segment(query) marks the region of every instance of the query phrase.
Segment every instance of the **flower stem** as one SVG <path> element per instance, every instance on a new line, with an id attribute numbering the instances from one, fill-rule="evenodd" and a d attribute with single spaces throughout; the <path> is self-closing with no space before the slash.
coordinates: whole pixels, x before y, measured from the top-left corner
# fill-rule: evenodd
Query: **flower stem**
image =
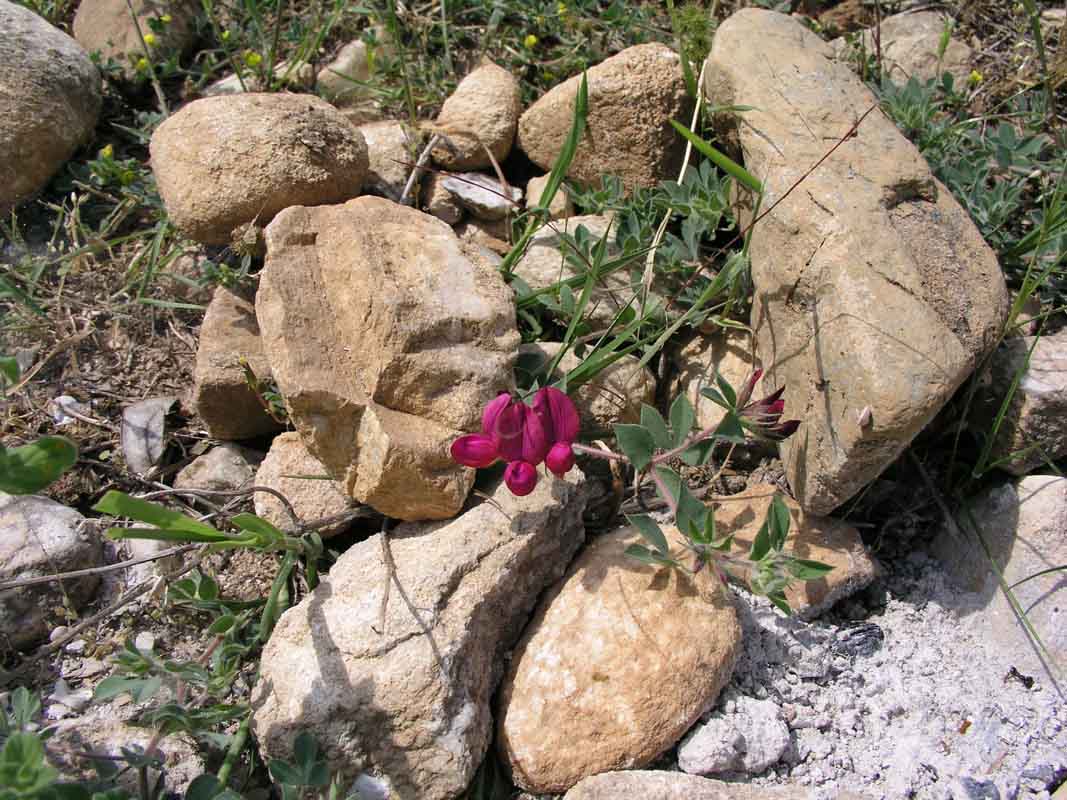
<path id="1" fill-rule="evenodd" d="M 584 454 L 625 463 L 630 463 L 627 457 L 623 455 L 615 453 L 609 450 L 596 447 L 592 447 L 576 443 L 571 443 L 572 450 L 576 453 Z"/>

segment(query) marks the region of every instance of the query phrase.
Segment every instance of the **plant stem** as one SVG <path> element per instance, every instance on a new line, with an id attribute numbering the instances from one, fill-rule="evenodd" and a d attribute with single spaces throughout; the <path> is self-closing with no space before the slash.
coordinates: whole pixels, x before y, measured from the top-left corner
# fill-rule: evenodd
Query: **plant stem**
<path id="1" fill-rule="evenodd" d="M 239 755 L 243 751 L 248 737 L 251 712 L 242 721 L 229 746 L 224 760 L 216 776 L 220 786 L 225 787 Z"/>
<path id="2" fill-rule="evenodd" d="M 623 463 L 631 463 L 626 456 L 615 453 L 609 450 L 589 446 L 576 443 L 571 443 L 572 450 L 577 453 L 598 457 Z"/>

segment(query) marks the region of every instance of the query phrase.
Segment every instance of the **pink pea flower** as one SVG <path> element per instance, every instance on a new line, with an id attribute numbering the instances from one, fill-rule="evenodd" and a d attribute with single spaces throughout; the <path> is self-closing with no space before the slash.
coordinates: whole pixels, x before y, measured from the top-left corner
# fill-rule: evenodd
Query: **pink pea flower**
<path id="1" fill-rule="evenodd" d="M 738 394 L 737 399 L 738 415 L 748 422 L 748 426 L 757 436 L 774 441 L 780 441 L 792 435 L 800 424 L 799 420 L 780 421 L 785 403 L 782 397 L 784 386 L 767 396 L 757 401 L 750 401 L 752 391 L 763 373 L 763 369 L 756 369 L 750 376 Z"/>
<path id="2" fill-rule="evenodd" d="M 506 485 L 515 495 L 524 496 L 533 491 L 537 482 L 536 466 L 543 461 L 554 474 L 562 476 L 574 465 L 574 456 L 571 445 L 578 435 L 579 419 L 575 405 L 566 394 L 552 387 L 544 387 L 536 393 L 532 407 L 506 393 L 501 393 L 487 405 L 483 413 L 481 433 L 465 435 L 455 440 L 451 447 L 451 455 L 457 463 L 476 468 L 487 467 L 499 459 L 508 462 L 504 477 Z"/>

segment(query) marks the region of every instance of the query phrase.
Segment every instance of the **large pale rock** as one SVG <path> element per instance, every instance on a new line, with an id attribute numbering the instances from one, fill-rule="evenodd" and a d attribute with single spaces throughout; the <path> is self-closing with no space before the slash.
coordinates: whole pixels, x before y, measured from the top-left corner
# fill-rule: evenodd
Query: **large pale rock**
<path id="1" fill-rule="evenodd" d="M 407 520 L 450 517 L 461 508 L 474 474 L 451 460 L 448 446 L 460 432 L 479 430 L 482 407 L 507 385 L 519 340 L 512 299 L 498 272 L 472 249 L 465 249 L 449 226 L 421 212 L 369 195 L 342 205 L 288 208 L 266 229 L 268 253 L 255 304 L 265 349 L 294 424 L 310 450 L 353 498 L 391 516 Z"/>
<path id="2" fill-rule="evenodd" d="M 723 711 L 713 713 L 709 719 L 696 725 L 679 746 L 678 753 L 679 768 L 690 774 L 709 775 L 729 772 L 755 774 L 763 772 L 781 760 L 792 744 L 789 729 L 776 702 L 743 696 L 730 700 Z"/>
<path id="3" fill-rule="evenodd" d="M 725 410 L 700 392 L 705 388 L 717 388 L 716 374 L 725 378 L 735 390 L 739 390 L 759 363 L 753 363 L 751 338 L 747 332 L 729 330 L 706 336 L 698 336 L 684 346 L 675 357 L 677 371 L 672 386 L 671 398 L 684 393 L 695 409 L 695 419 L 697 426 L 703 429 L 718 425 L 725 416 Z M 752 393 L 755 400 L 762 396 L 761 387 Z M 787 410 L 787 418 L 791 417 Z"/>
<path id="4" fill-rule="evenodd" d="M 132 0 L 128 6 L 126 0 L 80 0 L 72 25 L 74 37 L 88 52 L 99 52 L 103 60 L 113 59 L 118 62 L 125 76 L 131 77 L 137 74 L 135 67 L 137 61 L 146 55 L 144 43 L 150 43 L 147 55 L 155 62 L 185 51 L 194 43 L 196 35 L 196 11 L 199 5 L 186 0 Z M 165 14 L 170 21 L 162 21 Z"/>
<path id="5" fill-rule="evenodd" d="M 446 800 L 464 791 L 488 747 L 492 728 L 489 701 L 503 669 L 503 655 L 514 644 L 539 594 L 560 575 L 585 536 L 581 521 L 587 490 L 576 470 L 565 480 L 543 479 L 529 496 L 516 498 L 499 482 L 489 490 L 494 502 L 479 502 L 457 519 L 446 523 L 400 525 L 388 535 L 396 573 L 382 628 L 381 606 L 387 578 L 379 535 L 357 544 L 343 554 L 317 589 L 280 619 L 263 653 L 261 673 L 253 694 L 253 730 L 267 758 L 288 757 L 296 735 L 307 730 L 322 746 L 332 769 L 357 786 L 366 798 Z"/>
<path id="6" fill-rule="evenodd" d="M 612 217 L 596 215 L 570 217 L 539 229 L 531 239 L 525 253 L 516 263 L 514 269 L 515 274 L 535 290 L 545 288 L 584 272 L 585 264 L 579 270 L 565 255 L 573 252 L 562 240 L 561 232 L 575 237 L 579 226 L 584 227 L 591 235 L 594 243 L 606 234 L 610 237 L 604 254 L 607 261 L 617 258 L 622 252 L 615 244 L 614 221 Z M 633 262 L 604 276 L 593 291 L 586 313 L 591 322 L 598 325 L 608 325 L 618 312 L 629 303 L 634 294 L 634 280 L 630 273 L 631 267 L 640 268 L 643 260 L 636 256 Z M 581 291 L 580 287 L 575 292 L 576 297 Z"/>
<path id="7" fill-rule="evenodd" d="M 418 157 L 419 136 L 401 121 L 388 120 L 360 125 L 359 130 L 365 139 L 368 151 L 369 165 L 365 188 L 394 201 L 399 201 L 412 167 Z"/>
<path id="8" fill-rule="evenodd" d="M 565 794 L 563 800 L 808 800 L 812 795 L 806 789 L 789 787 L 768 787 L 726 782 L 675 772 L 634 770 L 628 771 L 607 772 L 584 779 Z M 835 795 L 839 800 L 854 799 L 852 795 L 843 792 Z"/>
<path id="9" fill-rule="evenodd" d="M 85 524 L 81 514 L 48 498 L 33 495 L 15 496 L 0 493 L 0 581 L 41 576 L 99 566 L 103 560 L 101 541 Z M 51 627 L 61 619 L 65 596 L 76 610 L 89 600 L 99 581 L 98 574 L 64 580 L 62 586 L 53 582 L 0 591 L 0 649 L 23 649 L 48 636 Z"/>
<path id="10" fill-rule="evenodd" d="M 212 437 L 225 440 L 238 440 L 279 431 L 283 427 L 269 415 L 247 382 L 239 360 L 244 358 L 256 376 L 263 381 L 270 377 L 270 366 L 264 353 L 253 302 L 248 293 L 239 293 L 219 286 L 207 310 L 200 331 L 194 378 L 194 403 L 198 414 Z"/>
<path id="11" fill-rule="evenodd" d="M 639 423 L 642 403 L 655 404 L 655 375 L 646 367 L 641 367 L 636 357 L 624 356 L 570 393 L 579 412 L 582 437 L 587 438 L 599 434 L 611 434 L 616 423 Z M 556 357 L 563 344 L 552 342 L 537 342 L 520 345 L 517 371 L 542 372 L 549 362 Z M 561 359 L 553 374 L 553 379 L 560 379 L 569 371 L 578 367 L 583 362 L 571 349 Z"/>
<path id="12" fill-rule="evenodd" d="M 717 120 L 727 146 L 739 146 L 747 169 L 763 181 L 762 209 L 775 208 L 753 232 L 751 254 L 754 297 L 751 324 L 771 388 L 785 385 L 786 408 L 805 424 L 780 447 L 790 486 L 803 507 L 823 515 L 846 501 L 890 464 L 939 410 L 995 342 L 1007 312 L 1007 293 L 997 260 L 965 212 L 933 177 L 917 149 L 882 114 L 870 113 L 849 138 L 787 197 L 785 192 L 878 101 L 844 65 L 832 61 L 830 47 L 796 20 L 774 12 L 750 8 L 735 13 L 718 29 L 707 65 L 705 85 L 709 102 L 716 105 L 746 105 L 754 109 Z"/>
<path id="13" fill-rule="evenodd" d="M 1007 339 L 993 356 L 988 374 L 984 376 L 972 412 L 972 424 L 985 434 L 991 432 L 1007 392 L 1018 374 L 1022 376 L 1016 388 L 995 439 L 991 455 L 993 461 L 1004 459 L 1001 468 L 1019 477 L 1046 463 L 1067 455 L 1067 330 L 1053 335 L 1040 338 L 1022 337 Z"/>
<path id="14" fill-rule="evenodd" d="M 467 75 L 443 104 L 434 126 L 435 130 L 447 137 L 449 146 L 441 146 L 434 149 L 432 157 L 440 165 L 451 170 L 474 170 L 490 167 L 492 162 L 486 151 L 486 146 L 498 162 L 504 161 L 511 150 L 521 110 L 521 96 L 518 81 L 506 70 L 488 61 Z"/>
<path id="15" fill-rule="evenodd" d="M 841 599 L 866 587 L 877 575 L 877 567 L 867 552 L 858 531 L 846 522 L 804 512 L 790 497 L 782 496 L 790 514 L 790 529 L 784 549 L 796 557 L 828 564 L 834 569 L 818 580 L 792 583 L 785 593 L 786 599 L 796 615 L 803 619 L 813 619 Z M 736 558 L 745 559 L 778 490 L 773 484 L 756 484 L 747 488 L 742 496 L 722 501 L 714 511 L 719 536 L 731 534 L 735 536 L 731 552 Z"/>
<path id="16" fill-rule="evenodd" d="M 91 138 L 101 107 L 101 76 L 79 43 L 28 9 L 7 0 L 0 0 L 0 178 L 0 215 L 6 215 L 8 211 L 38 192 L 81 144 Z"/>
<path id="17" fill-rule="evenodd" d="M 563 580 L 544 598 L 515 653 L 501 691 L 498 731 L 499 751 L 516 784 L 534 793 L 563 793 L 583 778 L 609 770 L 644 766 L 669 747 L 710 707 L 729 678 L 740 647 L 741 630 L 731 598 L 706 570 L 692 579 L 681 571 L 651 568 L 623 555 L 626 547 L 640 540 L 634 530 L 626 528 L 599 537 L 580 555 Z"/>
<path id="18" fill-rule="evenodd" d="M 990 557 L 1044 644 L 1052 658 L 1060 665 L 1067 664 L 1067 575 L 1061 570 L 1034 577 L 1037 573 L 1067 565 L 1067 478 L 1033 474 L 1010 484 L 991 487 L 969 503 L 969 511 L 957 515 L 962 542 L 954 529 L 944 528 L 931 545 L 931 552 L 941 561 L 958 586 L 971 594 L 961 595 L 957 613 L 983 640 L 994 642 L 999 651 L 1012 654 L 1020 671 L 1034 673 L 1043 669 L 1035 646 L 1000 588 Z M 972 520 L 979 523 L 984 544 L 974 535 Z"/>
<path id="19" fill-rule="evenodd" d="M 684 142 L 670 125 L 670 119 L 687 120 L 689 104 L 679 57 L 670 47 L 656 42 L 630 47 L 587 71 L 588 105 L 586 129 L 568 173 L 569 177 L 581 183 L 598 185 L 603 175 L 619 175 L 627 191 L 657 185 L 659 181 L 676 178 Z M 571 130 L 574 106 L 581 80 L 580 74 L 554 87 L 531 106 L 519 119 L 518 145 L 536 163 L 545 169 L 552 169 Z"/>
<path id="20" fill-rule="evenodd" d="M 330 478 L 324 467 L 307 449 L 298 433 L 286 431 L 275 438 L 255 477 L 255 484 L 277 490 L 288 499 L 301 522 L 309 522 L 340 514 L 351 509 L 353 504 L 340 485 Z M 254 497 L 255 513 L 282 530 L 292 528 L 293 521 L 279 499 L 266 492 L 257 492 Z M 348 522 L 318 529 L 324 539 L 340 533 L 349 526 Z"/>
<path id="21" fill-rule="evenodd" d="M 318 72 L 315 83 L 318 93 L 336 106 L 348 107 L 374 102 L 375 94 L 373 88 L 367 85 L 380 70 L 377 65 L 383 59 L 392 55 L 393 49 L 384 28 L 376 26 L 372 29 L 374 41 L 368 41 L 361 37 L 346 44 L 332 61 Z"/>
<path id="22" fill-rule="evenodd" d="M 503 220 L 510 214 L 514 214 L 521 208 L 522 190 L 512 187 L 506 187 L 497 179 L 481 173 L 454 173 L 442 179 L 442 186 L 465 208 L 477 219 L 492 222 Z"/>
<path id="23" fill-rule="evenodd" d="M 207 453 L 198 457 L 181 470 L 175 477 L 174 486 L 179 489 L 194 489 L 224 491 L 236 491 L 254 483 L 257 468 L 264 458 L 264 453 L 230 443 L 224 443 L 211 448 Z"/>
<path id="24" fill-rule="evenodd" d="M 951 24 L 951 19 L 936 10 L 900 13 L 885 17 L 879 27 L 879 42 L 882 58 L 882 66 L 892 80 L 898 83 L 906 83 L 911 76 L 922 82 L 932 79 L 940 80 L 942 72 L 952 73 L 956 87 L 964 86 L 971 70 L 972 50 L 967 44 L 951 36 L 943 56 L 939 59 L 938 52 L 946 24 Z M 876 51 L 874 32 L 869 29 L 862 32 L 860 40 L 866 53 L 872 56 Z M 848 57 L 854 48 L 843 37 L 831 43 L 838 57 Z"/>
<path id="25" fill-rule="evenodd" d="M 561 186 L 554 195 L 547 209 L 549 219 L 556 220 L 562 219 L 573 215 L 575 211 L 573 202 L 563 186 Z M 530 209 L 538 205 L 549 180 L 549 175 L 530 178 L 526 188 L 526 208 Z"/>
<path id="26" fill-rule="evenodd" d="M 152 168 L 170 218 L 185 235 L 204 244 L 228 244 L 234 228 L 252 221 L 264 226 L 282 209 L 297 205 L 312 205 L 342 202 L 360 193 L 368 168 L 367 146 L 361 134 L 332 106 L 314 95 L 249 93 L 225 97 L 208 97 L 192 102 L 163 122 L 154 132 L 150 145 Z"/>

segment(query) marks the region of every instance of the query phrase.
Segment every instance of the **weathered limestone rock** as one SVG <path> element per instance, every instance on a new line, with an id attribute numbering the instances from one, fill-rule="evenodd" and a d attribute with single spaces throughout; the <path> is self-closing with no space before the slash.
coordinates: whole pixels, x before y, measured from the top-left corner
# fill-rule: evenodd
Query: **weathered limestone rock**
<path id="1" fill-rule="evenodd" d="M 711 104 L 752 106 L 753 110 L 719 119 L 723 137 L 740 148 L 747 169 L 764 181 L 763 209 L 774 208 L 754 232 L 751 251 L 754 298 L 751 324 L 770 388 L 784 385 L 786 406 L 804 425 L 780 447 L 789 483 L 803 508 L 822 515 L 842 504 L 889 465 L 946 402 L 996 340 L 1007 311 L 1007 293 L 998 261 L 962 208 L 935 179 L 916 148 L 882 114 L 870 113 L 849 138 L 789 196 L 784 193 L 878 101 L 843 64 L 832 62 L 830 46 L 790 17 L 749 7 L 734 14 L 718 29 L 707 66 L 705 88 Z"/>
<path id="2" fill-rule="evenodd" d="M 500 483 L 488 490 L 495 503 L 479 502 L 457 519 L 445 523 L 400 525 L 388 535 L 397 573 L 384 620 L 379 619 L 387 578 L 379 535 L 346 550 L 316 591 L 282 616 L 263 653 L 261 675 L 253 694 L 253 730 L 267 758 L 287 757 L 299 732 L 311 732 L 324 749 L 332 769 L 356 784 L 364 797 L 447 800 L 464 791 L 488 747 L 492 725 L 489 702 L 502 671 L 504 653 L 512 647 L 540 593 L 562 574 L 585 535 L 581 520 L 587 492 L 580 474 L 574 470 L 566 480 L 543 479 L 528 497 L 515 497 Z"/>
<path id="3" fill-rule="evenodd" d="M 514 272 L 534 290 L 547 287 L 580 273 L 564 256 L 570 251 L 563 243 L 558 230 L 575 237 L 578 227 L 583 226 L 596 241 L 606 234 L 610 237 L 605 253 L 606 259 L 615 259 L 622 253 L 615 243 L 612 217 L 593 215 L 568 217 L 551 226 L 544 226 L 533 236 L 525 253 L 515 265 Z M 586 311 L 591 323 L 599 325 L 609 324 L 620 309 L 628 304 L 634 293 L 630 271 L 630 264 L 604 276 L 594 291 Z M 631 265 L 641 267 L 641 258 L 637 256 Z"/>
<path id="4" fill-rule="evenodd" d="M 282 426 L 268 414 L 248 384 L 238 359 L 244 358 L 258 378 L 265 380 L 270 377 L 270 366 L 264 353 L 253 303 L 250 297 L 219 286 L 206 312 L 200 331 L 195 372 L 194 403 L 198 414 L 212 437 L 225 440 L 240 440 L 281 430 Z"/>
<path id="5" fill-rule="evenodd" d="M 972 52 L 970 46 L 956 38 L 950 38 L 942 59 L 938 59 L 938 51 L 946 23 L 951 24 L 951 19 L 937 11 L 920 11 L 895 14 L 882 19 L 879 32 L 883 67 L 893 81 L 903 84 L 913 75 L 921 82 L 931 79 L 940 80 L 942 73 L 948 72 L 953 75 L 956 87 L 964 87 L 971 70 Z M 861 33 L 862 46 L 869 55 L 876 52 L 873 30 L 868 29 Z M 851 48 L 843 37 L 831 43 L 838 58 L 848 57 Z"/>
<path id="6" fill-rule="evenodd" d="M 355 499 L 393 517 L 410 520 L 451 517 L 461 508 L 474 474 L 450 460 L 449 445 L 460 432 L 479 430 L 482 407 L 507 385 L 519 340 L 511 295 L 498 273 L 476 251 L 464 247 L 449 227 L 431 216 L 369 195 L 341 205 L 287 208 L 266 230 L 268 253 L 255 304 L 265 349 L 293 421 L 309 450 Z"/>
<path id="7" fill-rule="evenodd" d="M 748 784 L 724 782 L 676 772 L 631 770 L 627 771 L 607 772 L 584 779 L 567 792 L 562 800 L 808 800 L 811 796 L 807 789 L 754 786 Z M 845 800 L 845 792 L 838 795 L 839 800 Z"/>
<path id="8" fill-rule="evenodd" d="M 15 496 L 0 493 L 0 580 L 48 575 L 99 566 L 104 559 L 99 537 L 86 528 L 81 514 L 48 498 L 33 495 Z M 0 591 L 0 649 L 23 649 L 48 636 L 51 627 L 61 618 L 65 595 L 76 609 L 89 600 L 99 581 L 98 574 L 64 580 L 62 589 L 54 582 Z"/>
<path id="9" fill-rule="evenodd" d="M 599 537 L 580 555 L 562 580 L 543 600 L 516 650 L 502 689 L 497 723 L 500 754 L 516 784 L 534 793 L 561 793 L 588 776 L 614 769 L 642 767 L 668 748 L 710 707 L 729 678 L 740 647 L 740 626 L 732 602 L 706 570 L 692 579 L 680 571 L 652 568 L 623 555 L 626 547 L 640 540 L 634 530 L 626 528 Z"/>
<path id="10" fill-rule="evenodd" d="M 442 180 L 442 186 L 465 208 L 478 219 L 490 222 L 501 220 L 521 209 L 522 191 L 514 187 L 505 188 L 497 179 L 484 174 L 467 172 L 449 175 Z"/>
<path id="11" fill-rule="evenodd" d="M 453 195 L 443 187 L 444 174 L 429 171 L 423 181 L 421 199 L 424 210 L 449 225 L 455 225 L 463 219 L 464 210 Z"/>
<path id="12" fill-rule="evenodd" d="M 679 768 L 689 774 L 709 775 L 729 772 L 755 774 L 763 772 L 780 761 L 790 747 L 791 741 L 789 729 L 776 702 L 743 696 L 727 702 L 724 711 L 713 713 L 709 720 L 697 724 L 678 747 Z"/>
<path id="13" fill-rule="evenodd" d="M 595 433 L 612 434 L 614 423 L 639 423 L 642 403 L 653 404 L 655 395 L 655 375 L 646 367 L 638 367 L 639 360 L 632 356 L 625 356 L 599 373 L 596 377 L 569 393 L 579 412 L 582 436 L 587 437 Z M 563 344 L 553 342 L 538 342 L 520 345 L 517 370 L 539 371 L 556 356 Z M 581 360 L 570 349 L 559 362 L 553 377 L 558 378 L 580 365 Z"/>
<path id="14" fill-rule="evenodd" d="M 674 358 L 677 370 L 673 384 L 671 398 L 684 393 L 694 407 L 696 424 L 703 429 L 719 424 L 725 415 L 723 408 L 700 393 L 706 387 L 716 388 L 716 375 L 722 375 L 735 390 L 739 390 L 757 366 L 752 360 L 750 337 L 745 331 L 720 331 L 708 336 L 699 336 L 687 343 Z M 752 395 L 757 398 L 767 393 L 757 389 Z"/>
<path id="15" fill-rule="evenodd" d="M 548 207 L 549 219 L 556 220 L 571 216 L 575 214 L 574 204 L 562 185 L 554 195 Z M 526 205 L 528 209 L 537 205 L 548 182 L 549 175 L 532 178 L 528 181 L 526 191 Z"/>
<path id="16" fill-rule="evenodd" d="M 975 537 L 971 519 L 976 521 L 998 571 L 1012 591 L 1052 658 L 1060 664 L 1067 663 L 1067 577 L 1062 570 L 1035 577 L 1037 573 L 1067 564 L 1067 479 L 1058 476 L 1030 475 L 1010 484 L 992 487 L 970 502 L 970 512 L 957 515 L 962 541 L 954 530 L 943 529 L 930 548 L 958 585 L 971 595 L 961 595 L 958 611 L 963 623 L 979 633 L 984 640 L 996 642 L 997 649 L 1011 655 L 1020 671 L 1035 673 L 1043 668 L 1036 649 L 1000 588 L 983 545 Z"/>
<path id="17" fill-rule="evenodd" d="M 101 107 L 101 78 L 97 69 L 79 44 L 30 10 L 8 0 L 0 0 L 0 103 L 0 216 L 4 214 L 38 192 L 81 144 L 92 135 Z"/>
<path id="18" fill-rule="evenodd" d="M 845 522 L 804 512 L 790 497 L 782 496 L 790 514 L 790 530 L 784 548 L 797 557 L 830 565 L 834 569 L 818 581 L 794 582 L 785 592 L 787 601 L 796 615 L 803 619 L 815 618 L 839 600 L 866 587 L 877 574 L 877 568 L 867 551 L 857 530 Z M 778 488 L 771 484 L 757 484 L 748 488 L 744 494 L 746 499 L 733 499 L 721 502 L 715 510 L 716 525 L 720 536 L 735 534 L 732 555 L 744 558 L 765 519 Z"/>
<path id="19" fill-rule="evenodd" d="M 189 237 L 204 244 L 227 244 L 234 229 L 250 221 L 265 226 L 282 208 L 340 202 L 359 195 L 368 169 L 367 146 L 361 134 L 332 106 L 314 95 L 249 93 L 225 97 L 208 97 L 192 102 L 164 121 L 153 134 L 150 146 L 152 166 L 160 192 L 172 221 Z"/>
<path id="20" fill-rule="evenodd" d="M 374 101 L 374 92 L 365 85 L 371 80 L 377 71 L 375 64 L 393 53 L 385 28 L 377 26 L 372 29 L 374 42 L 368 42 L 361 37 L 350 42 L 341 49 L 335 59 L 318 72 L 316 86 L 318 93 L 328 101 L 339 107 L 349 107 Z"/>
<path id="21" fill-rule="evenodd" d="M 206 86 L 201 93 L 206 97 L 213 97 L 249 93 L 265 92 L 265 83 L 258 73 L 245 71 L 241 76 L 230 74 Z M 285 60 L 276 64 L 273 70 L 273 80 L 296 92 L 307 92 L 314 86 L 315 74 L 313 67 L 305 61 L 293 61 Z"/>
<path id="22" fill-rule="evenodd" d="M 192 461 L 176 475 L 174 483 L 175 488 L 233 491 L 254 483 L 257 467 L 264 458 L 264 453 L 230 443 L 224 443 L 211 448 L 208 452 Z"/>
<path id="23" fill-rule="evenodd" d="M 567 176 L 582 183 L 598 185 L 603 175 L 618 175 L 628 191 L 641 187 L 653 187 L 661 180 L 676 178 L 684 143 L 671 126 L 669 119 L 688 119 L 690 107 L 679 57 L 670 47 L 656 42 L 630 47 L 588 70 L 588 112 L 585 132 Z M 518 143 L 522 150 L 542 168 L 551 170 L 571 130 L 574 103 L 581 81 L 580 74 L 553 88 L 527 109 L 518 122 Z"/>
<path id="24" fill-rule="evenodd" d="M 388 120 L 360 125 L 359 130 L 366 142 L 369 159 L 369 167 L 364 188 L 398 202 L 417 156 L 419 136 L 400 121 Z"/>
<path id="25" fill-rule="evenodd" d="M 120 64 L 124 75 L 129 78 L 137 74 L 135 67 L 136 62 L 146 55 L 142 35 L 149 46 L 148 54 L 152 60 L 162 60 L 173 54 L 181 54 L 193 44 L 196 36 L 195 16 L 199 5 L 186 0 L 132 0 L 133 18 L 126 0 L 83 0 L 79 3 L 72 25 L 74 37 L 88 52 L 99 52 L 104 60 L 113 59 Z M 170 21 L 164 22 L 164 15 Z"/>
<path id="26" fill-rule="evenodd" d="M 518 82 L 509 71 L 490 62 L 486 62 L 466 76 L 443 104 L 434 126 L 436 131 L 446 136 L 451 147 L 443 145 L 434 149 L 431 157 L 441 166 L 451 170 L 475 170 L 490 167 L 492 162 L 485 150 L 487 146 L 499 163 L 508 156 L 514 141 L 516 129 L 521 111 L 521 96 Z"/>
<path id="27" fill-rule="evenodd" d="M 990 455 L 993 461 L 1005 460 L 1001 468 L 1019 477 L 1046 463 L 1046 459 L 1054 461 L 1067 454 L 1067 330 L 1039 339 L 1024 337 L 1007 339 L 994 355 L 972 410 L 972 424 L 981 431 L 990 432 L 1005 397 L 1017 373 L 1024 371 L 1003 419 Z"/>
<path id="28" fill-rule="evenodd" d="M 302 522 L 309 522 L 342 513 L 352 508 L 354 504 L 336 481 L 320 479 L 329 476 L 324 467 L 307 449 L 298 433 L 286 432 L 276 436 L 255 477 L 255 484 L 279 490 L 290 502 L 296 514 Z M 255 513 L 281 529 L 291 528 L 293 522 L 279 499 L 267 493 L 257 492 L 254 497 Z M 342 532 L 352 523 L 348 522 L 318 529 L 324 539 Z"/>

